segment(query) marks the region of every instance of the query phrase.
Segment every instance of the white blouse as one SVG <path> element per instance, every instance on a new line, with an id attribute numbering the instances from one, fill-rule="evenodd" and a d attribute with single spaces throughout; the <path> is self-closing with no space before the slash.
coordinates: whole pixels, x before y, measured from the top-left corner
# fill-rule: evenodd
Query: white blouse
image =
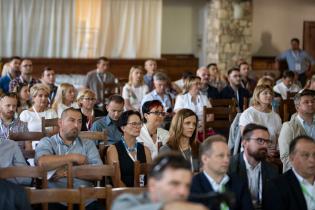
<path id="1" fill-rule="evenodd" d="M 144 85 L 136 87 L 132 86 L 127 83 L 123 88 L 122 93 L 122 97 L 126 100 L 128 99 L 132 107 L 136 110 L 140 110 L 141 108 L 141 102 L 143 98 L 149 91 L 149 89 L 147 85 Z"/>

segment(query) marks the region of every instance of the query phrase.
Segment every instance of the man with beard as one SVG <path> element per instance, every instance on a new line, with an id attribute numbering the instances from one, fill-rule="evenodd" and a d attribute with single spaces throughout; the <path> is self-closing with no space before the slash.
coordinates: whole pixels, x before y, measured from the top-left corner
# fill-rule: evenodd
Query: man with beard
<path id="1" fill-rule="evenodd" d="M 271 144 L 270 136 L 266 127 L 252 123 L 245 126 L 243 133 L 242 142 L 245 151 L 232 157 L 230 167 L 230 173 L 236 173 L 247 180 L 248 186 L 250 191 L 253 204 L 256 209 L 264 209 L 265 204 L 264 201 L 266 190 L 269 184 L 270 179 L 274 178 L 278 176 L 277 170 L 273 166 L 266 162 L 268 144 Z"/>
<path id="2" fill-rule="evenodd" d="M 239 175 L 231 173 L 227 174 L 230 162 L 230 152 L 224 136 L 218 135 L 214 135 L 207 138 L 200 146 L 200 150 L 199 152 L 202 164 L 202 171 L 193 177 L 191 187 L 191 194 L 189 200 L 206 205 L 209 209 L 213 209 L 214 201 L 207 199 L 200 200 L 198 197 L 207 194 L 214 193 L 212 192 L 221 193 L 232 192 L 234 195 L 234 199 L 235 203 L 232 203 L 229 208 L 226 203 L 222 203 L 221 209 L 240 210 L 252 210 L 253 208 L 248 187 L 244 179 L 242 179 Z"/>
<path id="3" fill-rule="evenodd" d="M 8 93 L 9 91 L 9 83 L 14 79 L 20 74 L 20 68 L 21 58 L 16 56 L 14 57 L 12 57 L 9 62 L 9 70 L 5 75 L 1 77 L 0 82 L 0 88 L 4 93 Z"/>
<path id="4" fill-rule="evenodd" d="M 102 164 L 99 154 L 94 142 L 88 140 L 84 140 L 78 137 L 82 124 L 82 116 L 80 112 L 73 108 L 69 108 L 64 110 L 58 122 L 60 130 L 58 134 L 50 137 L 45 137 L 39 141 L 35 151 L 35 163 L 39 166 L 43 167 L 49 171 L 48 175 L 51 175 L 49 182 L 49 188 L 67 188 L 67 171 L 65 167 L 68 162 L 70 162 L 74 165 L 85 165 L 87 164 L 98 165 Z M 78 188 L 81 186 L 93 186 L 92 182 L 86 180 L 74 179 L 74 188 Z M 86 209 L 103 209 L 97 201 L 87 203 Z M 60 204 L 52 204 L 50 209 L 67 209 L 66 207 Z M 91 179 L 96 178 L 91 175 Z"/>

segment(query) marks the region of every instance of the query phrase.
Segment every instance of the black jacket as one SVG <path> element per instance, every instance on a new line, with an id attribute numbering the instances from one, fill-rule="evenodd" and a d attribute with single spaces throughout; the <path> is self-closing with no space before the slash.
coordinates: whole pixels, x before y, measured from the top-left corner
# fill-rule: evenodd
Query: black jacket
<path id="1" fill-rule="evenodd" d="M 240 86 L 238 89 L 239 100 L 237 100 L 237 96 L 236 96 L 234 91 L 230 85 L 228 85 L 222 89 L 220 93 L 220 98 L 224 99 L 228 99 L 235 98 L 237 102 L 238 107 L 242 113 L 243 110 L 244 98 L 250 98 L 250 94 L 248 90 Z"/>

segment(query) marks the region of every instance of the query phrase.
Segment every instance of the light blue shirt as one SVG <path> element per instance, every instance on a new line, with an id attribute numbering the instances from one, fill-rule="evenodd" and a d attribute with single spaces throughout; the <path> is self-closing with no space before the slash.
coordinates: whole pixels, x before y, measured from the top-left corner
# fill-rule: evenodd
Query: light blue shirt
<path id="1" fill-rule="evenodd" d="M 159 100 L 162 104 L 164 108 L 165 111 L 168 111 L 168 109 L 172 108 L 172 104 L 171 100 L 172 96 L 170 94 L 166 93 L 165 93 L 163 98 L 159 95 L 157 94 L 156 90 L 154 90 L 144 96 L 141 103 L 141 108 L 145 102 L 155 100 Z"/>
<path id="2" fill-rule="evenodd" d="M 298 118 L 306 133 L 306 134 L 314 139 L 315 139 L 315 119 L 313 116 L 313 122 L 310 124 L 309 124 L 303 119 L 298 115 L 297 118 Z"/>
<path id="3" fill-rule="evenodd" d="M 122 134 L 116 125 L 110 118 L 108 115 L 98 120 L 92 124 L 91 131 L 102 131 L 106 130 L 108 137 L 108 143 L 110 144 L 114 144 L 118 142 L 121 138 Z"/>
<path id="4" fill-rule="evenodd" d="M 296 73 L 301 74 L 305 72 L 308 68 L 309 64 L 313 65 L 315 64 L 315 60 L 306 52 L 302 50 L 296 51 L 291 50 L 293 49 L 289 49 L 277 57 L 277 60 L 285 60 L 287 61 L 289 70 L 290 70 Z"/>

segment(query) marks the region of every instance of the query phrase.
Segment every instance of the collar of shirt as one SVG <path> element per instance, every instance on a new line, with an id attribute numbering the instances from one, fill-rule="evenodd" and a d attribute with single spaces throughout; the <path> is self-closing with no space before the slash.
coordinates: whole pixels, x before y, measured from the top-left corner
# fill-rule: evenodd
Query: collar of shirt
<path id="1" fill-rule="evenodd" d="M 192 102 L 192 96 L 188 91 L 187 95 L 189 99 L 189 102 Z M 196 103 L 198 104 L 200 101 L 200 95 L 198 94 L 196 98 Z"/>
<path id="2" fill-rule="evenodd" d="M 113 124 L 113 123 L 110 117 L 108 116 L 110 115 L 106 115 L 104 118 L 104 121 L 107 126 L 108 126 L 112 124 Z"/>
<path id="3" fill-rule="evenodd" d="M 304 185 L 308 186 L 308 185 L 313 187 L 314 189 L 315 187 L 315 182 L 314 180 L 313 184 L 311 184 L 301 176 L 300 176 L 296 170 L 295 171 L 294 167 L 292 167 L 292 170 L 297 178 L 300 184 L 302 183 Z"/>
<path id="4" fill-rule="evenodd" d="M 56 139 L 58 144 L 61 145 L 66 146 L 70 148 L 75 145 L 77 141 L 80 141 L 80 138 L 78 137 L 69 145 L 65 144 L 59 133 L 57 134 L 56 135 Z"/>
<path id="5" fill-rule="evenodd" d="M 302 125 L 305 126 L 303 125 L 311 126 L 315 126 L 315 116 L 313 116 L 313 120 L 311 124 L 309 124 L 299 115 L 297 115 L 297 117 Z"/>
<path id="6" fill-rule="evenodd" d="M 11 124 L 7 125 L 4 124 L 2 119 L 0 117 L 0 123 L 1 127 L 3 124 L 5 127 L 9 127 L 13 124 L 14 124 L 16 120 L 14 117 L 13 120 L 9 123 Z"/>
<path id="7" fill-rule="evenodd" d="M 219 182 L 221 183 L 218 183 L 210 176 L 204 171 L 203 172 L 204 174 L 210 183 L 212 187 L 215 192 L 224 192 L 225 189 L 224 188 L 225 185 L 229 180 L 230 179 L 229 176 L 225 174 L 221 181 Z"/>
<path id="8" fill-rule="evenodd" d="M 245 154 L 244 152 L 243 155 L 243 156 L 246 167 L 246 169 L 252 172 L 259 172 L 261 169 L 261 162 L 254 167 L 251 165 L 249 163 Z"/>

